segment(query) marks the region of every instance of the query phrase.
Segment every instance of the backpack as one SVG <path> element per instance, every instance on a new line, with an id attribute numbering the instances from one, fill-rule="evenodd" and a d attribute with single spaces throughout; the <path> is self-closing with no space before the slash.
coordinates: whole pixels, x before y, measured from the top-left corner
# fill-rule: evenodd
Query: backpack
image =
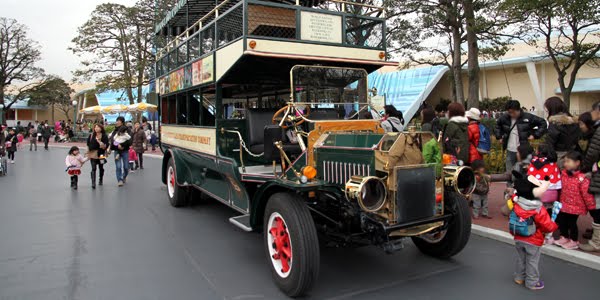
<path id="1" fill-rule="evenodd" d="M 536 228 L 534 220 L 534 216 L 524 219 L 520 217 L 512 210 L 509 216 L 509 231 L 512 235 L 526 237 L 532 236 L 536 232 Z"/>
<path id="2" fill-rule="evenodd" d="M 479 153 L 483 154 L 487 154 L 490 152 L 491 148 L 491 138 L 490 133 L 487 127 L 484 125 L 480 123 L 479 126 L 480 137 L 479 138 L 479 142 L 476 148 Z"/>

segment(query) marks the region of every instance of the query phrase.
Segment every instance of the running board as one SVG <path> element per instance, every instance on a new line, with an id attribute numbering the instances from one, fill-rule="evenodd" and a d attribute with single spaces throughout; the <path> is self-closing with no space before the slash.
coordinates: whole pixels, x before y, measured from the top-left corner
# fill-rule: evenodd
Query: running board
<path id="1" fill-rule="evenodd" d="M 250 215 L 248 214 L 246 215 L 242 215 L 230 218 L 229 221 L 231 223 L 237 227 L 247 232 L 251 232 L 253 230 L 251 226 L 250 225 Z"/>

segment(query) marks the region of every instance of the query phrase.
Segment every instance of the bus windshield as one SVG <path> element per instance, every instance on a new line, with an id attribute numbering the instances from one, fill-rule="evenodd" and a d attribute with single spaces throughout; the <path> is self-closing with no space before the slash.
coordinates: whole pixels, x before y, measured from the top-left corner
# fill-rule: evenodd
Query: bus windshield
<path id="1" fill-rule="evenodd" d="M 292 98 L 294 103 L 310 105 L 312 109 L 334 109 L 344 114 L 339 116 L 349 118 L 354 114 L 364 109 L 368 105 L 367 72 L 363 69 L 316 66 L 294 66 L 291 71 L 291 84 Z"/>

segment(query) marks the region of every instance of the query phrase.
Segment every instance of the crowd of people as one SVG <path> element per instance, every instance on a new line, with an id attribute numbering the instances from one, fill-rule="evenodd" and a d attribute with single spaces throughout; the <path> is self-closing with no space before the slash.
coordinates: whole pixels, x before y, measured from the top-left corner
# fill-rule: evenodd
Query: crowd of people
<path id="1" fill-rule="evenodd" d="M 99 122 L 91 126 L 89 135 L 85 140 L 87 151 L 82 154 L 77 146 L 71 147 L 65 160 L 66 170 L 71 182 L 70 187 L 75 190 L 78 188 L 78 178 L 85 163 L 89 161 L 91 165 L 90 177 L 92 190 L 96 188 L 96 183 L 103 186 L 104 180 L 104 166 L 108 161 L 108 156 L 114 153 L 116 171 L 117 185 L 122 186 L 126 183 L 127 177 L 131 171 L 144 169 L 144 153 L 151 146 L 152 152 L 156 151 L 158 139 L 147 119 L 142 117 L 142 122 L 138 122 L 126 124 L 124 117 L 119 116 L 116 121 L 114 130 L 111 134 L 107 134 L 103 122 Z M 25 141 L 29 140 L 29 151 L 37 151 L 37 142 L 43 141 L 45 150 L 49 150 L 48 145 L 52 136 L 59 137 L 64 132 L 69 132 L 72 125 L 70 120 L 56 122 L 54 128 L 50 127 L 48 121 L 31 123 L 24 127 L 18 121 L 15 127 L 2 126 L 0 133 L 0 149 L 4 151 L 10 163 L 15 164 L 15 155 Z"/>
<path id="2" fill-rule="evenodd" d="M 86 140 L 87 152 L 83 157 L 79 152 L 80 150 L 76 145 L 71 148 L 65 160 L 67 171 L 71 179 L 71 188 L 77 190 L 78 177 L 81 173 L 82 166 L 88 161 L 90 161 L 91 167 L 90 177 L 92 190 L 96 188 L 96 181 L 98 178 L 98 185 L 103 185 L 104 181 L 104 166 L 108 161 L 109 155 L 114 155 L 117 185 L 120 187 L 126 184 L 129 173 L 139 169 L 144 170 L 143 157 L 146 150 L 151 139 L 151 126 L 145 118 L 141 122 L 135 122 L 133 126 L 126 124 L 124 117 L 120 116 L 116 119 L 115 127 L 111 135 L 107 134 L 102 123 L 98 123 L 92 126 L 92 131 Z M 153 151 L 155 151 L 155 144 L 152 145 Z"/>
<path id="3" fill-rule="evenodd" d="M 496 125 L 492 130 L 482 125 L 480 120 L 485 116 L 476 108 L 466 110 L 460 102 L 448 104 L 447 114 L 448 122 L 444 127 L 440 127 L 440 114 L 427 107 L 421 110 L 422 128 L 437 135 L 441 132 L 441 152 L 455 160 L 471 166 L 476 175 L 476 187 L 471 197 L 472 205 L 472 217 L 476 219 L 481 217 L 490 218 L 488 210 L 487 197 L 490 190 L 491 176 L 487 174 L 483 158 L 490 150 L 490 136 L 494 136 L 501 143 L 507 171 L 511 174 L 505 194 L 507 202 L 503 209 L 508 217 L 511 231 L 515 236 L 518 258 L 515 282 L 531 289 L 544 288 L 537 267 L 540 255 L 540 249 L 543 244 L 552 244 L 569 250 L 577 249 L 600 252 L 600 175 L 598 171 L 600 159 L 600 108 L 600 102 L 594 104 L 591 110 L 576 117 L 571 115 L 563 101 L 556 96 L 545 100 L 544 107 L 547 119 L 536 116 L 534 107 L 528 111 L 516 100 L 507 101 L 504 113 L 496 116 Z M 592 229 L 588 229 L 583 235 L 589 242 L 579 243 L 578 217 L 589 213 L 593 219 Z M 512 230 L 522 225 L 526 228 L 535 228 L 532 232 Z M 534 151 L 531 140 L 541 140 Z M 428 161 L 428 156 L 424 156 L 427 163 L 438 163 L 435 159 Z"/>

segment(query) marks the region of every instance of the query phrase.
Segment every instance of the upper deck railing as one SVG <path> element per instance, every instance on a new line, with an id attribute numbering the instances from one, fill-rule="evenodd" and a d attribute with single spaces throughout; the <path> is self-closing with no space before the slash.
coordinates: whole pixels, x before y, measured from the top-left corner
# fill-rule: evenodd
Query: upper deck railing
<path id="1" fill-rule="evenodd" d="M 226 0 L 217 6 L 190 26 L 183 32 L 157 51 L 157 75 L 161 76 L 188 63 L 208 55 L 219 49 L 243 37 L 277 40 L 360 48 L 385 50 L 385 19 L 374 15 L 382 15 L 382 9 L 375 6 L 339 0 L 331 0 L 329 6 L 324 4 L 325 8 L 314 8 L 302 6 L 255 0 L 244 0 L 231 7 L 229 2 L 234 0 Z"/>

